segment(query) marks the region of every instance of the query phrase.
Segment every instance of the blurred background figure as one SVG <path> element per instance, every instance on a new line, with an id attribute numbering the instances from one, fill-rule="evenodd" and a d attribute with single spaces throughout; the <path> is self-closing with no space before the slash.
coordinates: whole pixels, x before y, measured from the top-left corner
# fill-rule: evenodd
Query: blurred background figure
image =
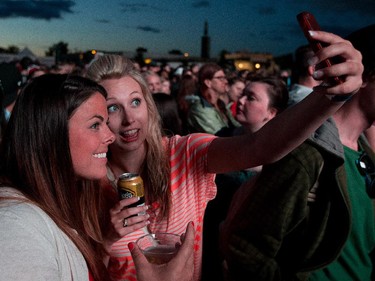
<path id="1" fill-rule="evenodd" d="M 232 197 L 241 185 L 261 172 L 262 167 L 258 166 L 253 168 L 221 174 L 217 174 L 215 181 L 218 191 L 216 197 L 208 203 L 204 219 L 203 266 L 202 275 L 204 281 L 214 280 L 218 281 L 223 280 L 222 271 L 222 260 L 219 249 L 219 233 L 220 225 L 227 215 Z M 244 134 L 252 134 L 259 130 L 265 124 L 287 108 L 288 98 L 288 90 L 283 80 L 277 77 L 271 77 L 255 76 L 246 86 L 238 101 L 238 108 L 236 117 L 241 126 L 231 131 L 226 129 L 226 136 L 232 136 Z"/>
<path id="2" fill-rule="evenodd" d="M 152 95 L 153 98 L 161 118 L 162 124 L 163 136 L 167 136 L 170 137 L 174 135 L 182 135 L 182 122 L 179 115 L 177 102 L 173 96 L 163 93 L 156 93 Z"/>
<path id="3" fill-rule="evenodd" d="M 303 45 L 295 50 L 295 56 L 293 69 L 292 74 L 292 83 L 291 88 L 289 92 L 289 101 L 288 106 L 292 105 L 300 101 L 313 91 L 313 87 L 319 85 L 321 81 L 315 80 L 312 76 L 315 70 L 314 66 L 309 65 L 309 61 L 314 55 L 313 51 L 309 45 Z"/>
<path id="4" fill-rule="evenodd" d="M 221 96 L 220 99 L 224 102 L 226 106 L 231 112 L 233 116 L 236 116 L 236 112 L 237 102 L 243 91 L 245 87 L 245 79 L 236 76 L 229 79 L 228 80 L 228 89 L 225 95 Z"/>
<path id="5" fill-rule="evenodd" d="M 149 70 L 142 73 L 142 74 L 148 85 L 149 89 L 152 94 L 162 92 L 162 85 L 160 76 L 156 73 L 152 71 Z"/>
<path id="6" fill-rule="evenodd" d="M 178 108 L 181 120 L 184 133 L 188 133 L 187 120 L 188 112 L 191 104 L 200 100 L 198 94 L 197 96 L 197 91 L 198 89 L 196 79 L 191 75 L 186 74 L 182 76 L 179 85 L 178 91 L 176 95 L 177 105 L 178 103 Z"/>
<path id="7" fill-rule="evenodd" d="M 199 87 L 199 101 L 193 103 L 189 108 L 187 119 L 188 128 L 190 132 L 199 132 L 213 134 L 224 128 L 240 127 L 240 125 L 234 118 L 223 102 L 218 98 L 221 96 L 226 94 L 228 82 L 223 69 L 218 65 L 214 63 L 207 63 L 201 67 L 198 75 Z"/>
<path id="8" fill-rule="evenodd" d="M 0 79 L 3 91 L 4 91 L 4 102 L 5 116 L 6 120 L 9 120 L 12 111 L 19 91 L 22 85 L 22 76 L 20 72 L 14 63 L 0 63 Z"/>
<path id="9" fill-rule="evenodd" d="M 171 83 L 169 79 L 164 77 L 162 77 L 161 80 L 161 92 L 169 95 L 171 94 Z"/>

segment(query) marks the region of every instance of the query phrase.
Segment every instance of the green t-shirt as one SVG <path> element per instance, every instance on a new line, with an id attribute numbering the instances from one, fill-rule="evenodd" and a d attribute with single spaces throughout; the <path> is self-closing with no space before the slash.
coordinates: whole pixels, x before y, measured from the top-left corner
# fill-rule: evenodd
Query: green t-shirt
<path id="1" fill-rule="evenodd" d="M 314 281 L 336 280 L 339 281 L 371 281 L 372 264 L 369 254 L 375 247 L 375 221 L 372 201 L 366 192 L 366 187 L 364 178 L 360 173 L 356 165 L 356 161 L 362 153 L 344 146 L 345 158 L 345 167 L 347 178 L 348 191 L 352 207 L 352 228 L 348 239 L 338 259 L 323 269 L 312 273 L 309 280 Z"/>

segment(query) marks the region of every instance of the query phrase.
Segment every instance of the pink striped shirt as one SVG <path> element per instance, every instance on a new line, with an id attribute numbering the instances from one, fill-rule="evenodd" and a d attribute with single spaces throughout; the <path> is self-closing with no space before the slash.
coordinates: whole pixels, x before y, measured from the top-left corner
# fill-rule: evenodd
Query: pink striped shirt
<path id="1" fill-rule="evenodd" d="M 191 134 L 187 136 L 175 136 L 169 139 L 165 138 L 164 143 L 166 147 L 171 152 L 170 156 L 171 176 L 172 206 L 168 225 L 166 220 L 156 223 L 151 220 L 150 229 L 154 232 L 169 232 L 179 234 L 184 233 L 188 222 L 193 221 L 196 230 L 194 264 L 194 280 L 200 280 L 202 257 L 202 243 L 203 217 L 208 201 L 213 199 L 216 195 L 215 174 L 207 173 L 207 152 L 211 141 L 216 137 L 208 134 Z M 124 237 L 113 245 L 108 269 L 113 280 L 127 280 L 131 281 L 136 280 L 135 268 L 127 244 L 135 240 L 144 234 L 143 230 L 138 230 Z M 115 184 L 115 180 L 109 168 L 108 178 Z"/>

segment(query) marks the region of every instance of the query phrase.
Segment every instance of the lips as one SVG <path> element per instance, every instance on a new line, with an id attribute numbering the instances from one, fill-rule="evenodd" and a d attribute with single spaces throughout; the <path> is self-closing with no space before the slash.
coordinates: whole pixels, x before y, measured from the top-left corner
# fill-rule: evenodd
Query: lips
<path id="1" fill-rule="evenodd" d="M 132 142 L 137 140 L 138 138 L 139 133 L 139 129 L 133 129 L 131 130 L 120 132 L 121 139 L 125 142 Z"/>

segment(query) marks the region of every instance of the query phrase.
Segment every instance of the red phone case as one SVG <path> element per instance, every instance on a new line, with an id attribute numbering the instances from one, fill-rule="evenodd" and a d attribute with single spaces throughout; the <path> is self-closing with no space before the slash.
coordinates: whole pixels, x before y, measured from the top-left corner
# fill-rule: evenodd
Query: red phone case
<path id="1" fill-rule="evenodd" d="M 314 15 L 308 12 L 302 12 L 297 15 L 297 19 L 301 28 L 311 47 L 315 53 L 322 49 L 322 48 L 326 46 L 326 44 L 319 41 L 313 39 L 310 35 L 308 31 L 310 30 L 313 31 L 317 31 L 321 30 L 320 27 L 315 18 Z M 333 64 L 331 60 L 330 59 L 326 59 L 317 65 L 316 69 L 318 69 L 328 67 L 332 65 Z M 332 82 L 336 84 L 340 84 L 344 82 L 343 81 L 340 77 L 333 77 Z"/>

